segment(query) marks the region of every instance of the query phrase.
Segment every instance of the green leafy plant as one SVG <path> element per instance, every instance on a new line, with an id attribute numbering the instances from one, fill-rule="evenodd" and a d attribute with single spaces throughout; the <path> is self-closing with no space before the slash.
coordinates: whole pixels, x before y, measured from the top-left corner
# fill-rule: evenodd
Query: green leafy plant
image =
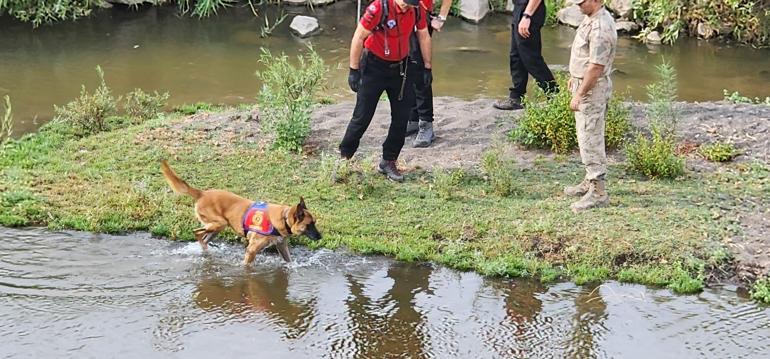
<path id="1" fill-rule="evenodd" d="M 726 101 L 735 104 L 762 104 L 770 106 L 770 97 L 765 97 L 764 99 L 758 98 L 760 97 L 751 98 L 741 95 L 738 91 L 730 92 L 726 89 L 723 89 L 724 101 Z"/>
<path id="2" fill-rule="evenodd" d="M 457 186 L 461 183 L 465 176 L 465 172 L 461 169 L 447 170 L 440 168 L 436 168 L 432 171 L 433 183 L 433 189 L 439 197 L 445 200 L 451 200 L 457 192 Z"/>
<path id="3" fill-rule="evenodd" d="M 91 13 L 92 9 L 104 3 L 102 0 L 59 0 L 55 1 L 35 0 L 4 0 L 0 2 L 0 16 L 6 13 L 11 16 L 25 22 L 30 22 L 36 27 L 43 24 L 66 20 L 75 20 L 81 17 L 87 16 Z"/>
<path id="4" fill-rule="evenodd" d="M 307 55 L 297 57 L 297 65 L 293 65 L 285 54 L 275 56 L 268 50 L 263 48 L 259 61 L 266 69 L 256 72 L 263 84 L 259 97 L 267 130 L 273 137 L 273 147 L 293 151 L 300 151 L 304 142 L 310 131 L 310 108 L 317 93 L 321 88 L 322 82 L 328 70 L 322 59 L 313 48 L 309 46 Z"/>
<path id="5" fill-rule="evenodd" d="M 514 161 L 510 159 L 505 159 L 502 151 L 499 146 L 486 151 L 482 154 L 481 165 L 481 169 L 485 179 L 488 183 L 492 192 L 500 196 L 505 197 L 512 195 L 516 192 L 514 173 L 516 170 L 516 165 Z"/>
<path id="6" fill-rule="evenodd" d="M 100 66 L 96 66 L 96 70 L 100 80 L 100 84 L 96 89 L 93 94 L 89 94 L 84 85 L 81 85 L 81 90 L 80 97 L 70 102 L 62 107 L 55 106 L 56 119 L 65 123 L 71 126 L 81 135 L 89 135 L 107 130 L 107 118 L 115 113 L 117 100 L 113 97 L 110 89 L 107 85 L 104 79 L 104 73 Z"/>
<path id="7" fill-rule="evenodd" d="M 124 104 L 124 109 L 127 115 L 133 119 L 135 123 L 139 123 L 157 116 L 166 105 L 170 96 L 168 92 L 165 92 L 161 94 L 155 91 L 154 94 L 146 93 L 142 90 L 138 88 L 126 95 L 126 100 Z"/>
<path id="8" fill-rule="evenodd" d="M 732 143 L 716 142 L 708 145 L 701 146 L 699 150 L 700 154 L 705 158 L 710 161 L 715 162 L 726 162 L 731 160 L 735 157 L 740 154 Z"/>
<path id="9" fill-rule="evenodd" d="M 212 15 L 217 14 L 220 9 L 228 7 L 234 4 L 236 0 L 196 0 L 192 5 L 190 0 L 179 0 L 177 5 L 181 13 L 185 14 L 189 12 L 194 16 L 201 18 L 208 17 Z"/>
<path id="10" fill-rule="evenodd" d="M 649 120 L 651 133 L 649 137 L 640 132 L 636 135 L 635 139 L 626 145 L 625 150 L 630 170 L 652 178 L 674 178 L 680 176 L 684 173 L 684 160 L 675 153 L 676 142 L 675 135 L 675 128 L 679 115 L 674 103 L 677 97 L 677 89 L 676 72 L 670 64 L 664 61 L 661 65 L 657 66 L 659 81 L 647 86 L 647 90 L 650 103 L 647 108 L 647 116 Z"/>
<path id="11" fill-rule="evenodd" d="M 13 123 L 12 106 L 10 98 L 7 94 L 4 98 L 4 114 L 0 123 L 0 144 L 4 143 L 10 139 L 13 132 Z"/>
<path id="12" fill-rule="evenodd" d="M 511 139 L 528 147 L 549 148 L 554 152 L 560 154 L 568 153 L 578 147 L 574 113 L 568 108 L 572 95 L 568 89 L 566 75 L 556 75 L 559 86 L 559 91 L 551 95 L 550 100 L 541 89 L 537 88 L 534 93 L 524 100 L 524 115 L 517 128 L 508 135 Z M 622 96 L 614 96 L 610 101 L 606 117 L 605 130 L 605 143 L 608 148 L 613 148 L 619 146 L 627 134 L 630 128 L 629 115 L 630 111 Z"/>
<path id="13" fill-rule="evenodd" d="M 751 298 L 759 302 L 766 303 L 770 303 L 770 277 L 762 279 L 755 282 L 750 292 Z"/>

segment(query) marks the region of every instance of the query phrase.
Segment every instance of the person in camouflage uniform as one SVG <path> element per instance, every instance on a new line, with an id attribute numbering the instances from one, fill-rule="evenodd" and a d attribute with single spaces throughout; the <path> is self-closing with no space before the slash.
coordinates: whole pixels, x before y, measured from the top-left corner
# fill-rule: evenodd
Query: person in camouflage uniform
<path id="1" fill-rule="evenodd" d="M 570 75 L 568 86 L 572 94 L 570 109 L 575 112 L 577 135 L 581 158 L 586 170 L 585 177 L 581 184 L 564 188 L 564 194 L 583 197 L 569 207 L 576 212 L 608 204 L 609 200 L 605 185 L 606 166 L 605 141 L 605 121 L 607 106 L 612 90 L 612 83 L 609 76 L 611 72 L 617 44 L 617 32 L 614 20 L 603 5 L 603 0 L 573 0 L 572 3 L 579 6 L 582 13 L 586 15 L 578 29 L 572 45 L 569 67 Z"/>

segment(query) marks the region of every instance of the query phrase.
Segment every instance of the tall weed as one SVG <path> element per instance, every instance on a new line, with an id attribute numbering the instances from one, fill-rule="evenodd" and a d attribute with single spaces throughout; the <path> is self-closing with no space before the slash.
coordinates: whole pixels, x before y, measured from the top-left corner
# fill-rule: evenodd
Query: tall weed
<path id="1" fill-rule="evenodd" d="M 679 116 L 678 110 L 675 105 L 677 87 L 676 72 L 670 64 L 665 61 L 657 67 L 659 80 L 647 86 L 648 97 L 650 102 L 647 108 L 647 115 L 650 125 L 650 137 L 640 132 L 636 134 L 635 139 L 626 145 L 625 150 L 630 170 L 652 178 L 674 178 L 680 176 L 684 173 L 684 159 L 675 153 L 676 142 L 675 133 L 676 124 Z"/>
<path id="2" fill-rule="evenodd" d="M 514 173 L 517 169 L 514 161 L 510 159 L 506 159 L 502 151 L 498 146 L 494 148 L 486 151 L 482 154 L 481 169 L 485 179 L 489 185 L 492 193 L 496 194 L 502 197 L 510 196 L 516 192 Z"/>
<path id="3" fill-rule="evenodd" d="M 304 56 L 297 56 L 297 65 L 293 65 L 285 54 L 275 56 L 268 50 L 263 48 L 259 61 L 266 69 L 255 72 L 263 83 L 259 96 L 262 111 L 267 131 L 273 138 L 273 148 L 300 152 L 310 130 L 310 108 L 316 95 L 322 87 L 322 82 L 328 70 L 321 58 L 313 48 L 309 47 L 308 53 Z"/>
<path id="4" fill-rule="evenodd" d="M 55 106 L 56 119 L 69 125 L 80 135 L 89 135 L 107 130 L 107 118 L 115 113 L 117 100 L 113 97 L 110 89 L 107 85 L 104 79 L 104 73 L 100 66 L 96 66 L 96 70 L 100 80 L 100 84 L 93 94 L 89 94 L 84 85 L 81 85 L 81 90 L 80 97 L 70 102 L 62 107 Z"/>
<path id="5" fill-rule="evenodd" d="M 13 132 L 13 123 L 12 106 L 10 98 L 7 94 L 4 98 L 4 114 L 0 122 L 0 144 L 2 144 L 10 139 Z"/>

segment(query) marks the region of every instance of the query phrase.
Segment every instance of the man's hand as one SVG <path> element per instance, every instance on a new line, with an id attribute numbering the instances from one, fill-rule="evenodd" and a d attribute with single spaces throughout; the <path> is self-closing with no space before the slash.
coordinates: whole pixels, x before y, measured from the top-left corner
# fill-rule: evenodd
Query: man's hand
<path id="1" fill-rule="evenodd" d="M 437 18 L 433 18 L 430 24 L 432 28 L 436 31 L 440 32 L 444 24 L 444 22 Z"/>
<path id="2" fill-rule="evenodd" d="M 574 112 L 579 111 L 579 106 L 581 103 L 581 96 L 576 93 L 577 94 L 574 94 L 570 102 L 570 110 Z"/>
<path id="3" fill-rule="evenodd" d="M 531 23 L 531 19 L 527 17 L 522 17 L 518 25 L 518 31 L 521 36 L 522 37 L 526 39 L 530 36 L 530 33 L 529 28 Z"/>
<path id="4" fill-rule="evenodd" d="M 350 89 L 354 92 L 358 92 L 361 79 L 360 69 L 356 69 L 350 68 L 350 69 L 348 77 L 348 82 Z"/>
<path id="5" fill-rule="evenodd" d="M 423 84 L 426 88 L 427 87 L 431 86 L 433 80 L 432 71 L 431 69 L 427 68 L 423 70 Z"/>

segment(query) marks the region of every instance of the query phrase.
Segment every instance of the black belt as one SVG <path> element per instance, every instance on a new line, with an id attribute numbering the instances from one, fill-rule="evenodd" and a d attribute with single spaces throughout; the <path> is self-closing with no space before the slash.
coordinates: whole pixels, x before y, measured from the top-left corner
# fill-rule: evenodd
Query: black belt
<path id="1" fill-rule="evenodd" d="M 371 60 L 378 63 L 391 68 L 396 68 L 400 66 L 406 59 L 398 61 L 390 61 L 382 59 L 376 55 L 371 52 L 368 52 L 368 60 Z"/>

